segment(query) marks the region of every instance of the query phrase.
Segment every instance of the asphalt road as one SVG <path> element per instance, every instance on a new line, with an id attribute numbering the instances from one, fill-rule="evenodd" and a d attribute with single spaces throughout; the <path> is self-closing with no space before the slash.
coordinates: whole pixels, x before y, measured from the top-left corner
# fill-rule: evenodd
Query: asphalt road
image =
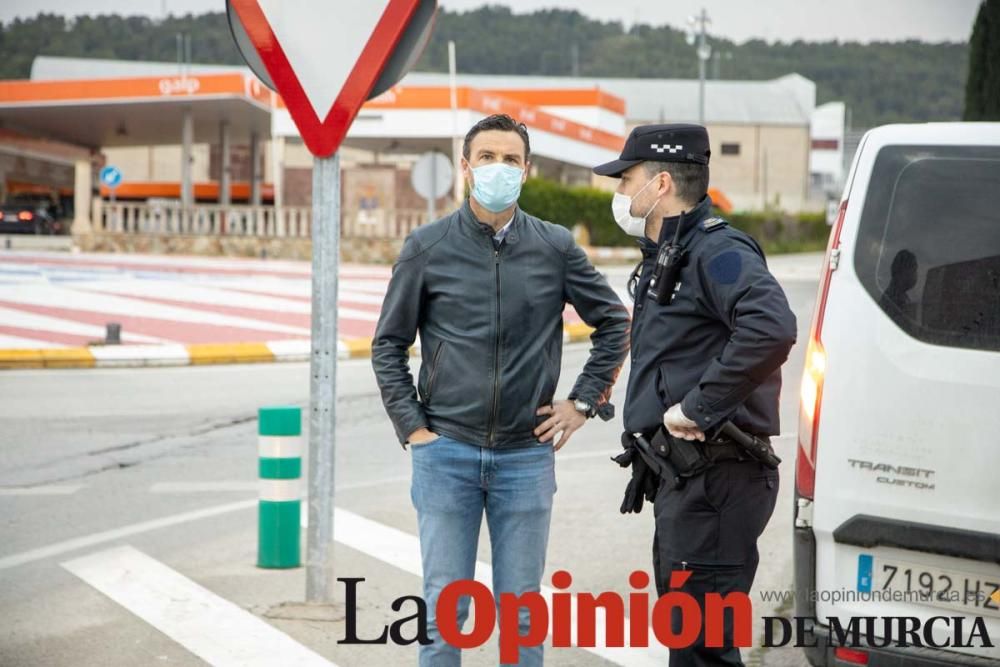
<path id="1" fill-rule="evenodd" d="M 305 363 L 209 367 L 16 371 L 0 373 L 0 615 L 0 665 L 63 665 L 206 664 L 184 643 L 94 588 L 63 563 L 127 544 L 256 616 L 338 665 L 413 664 L 413 647 L 337 644 L 344 631 L 343 588 L 336 588 L 337 605 L 326 615 L 294 606 L 304 595 L 303 570 L 270 571 L 256 568 L 256 409 L 267 404 L 307 405 L 310 371 Z M 624 517 L 617 512 L 627 475 L 607 459 L 618 447 L 620 423 L 593 420 L 557 454 L 557 489 L 545 582 L 555 569 L 570 569 L 576 590 L 629 592 L 628 572 L 650 566 L 652 512 Z M 416 534 L 416 521 L 409 497 L 410 455 L 398 446 L 381 406 L 368 360 L 353 360 L 339 364 L 335 502 L 339 509 L 398 531 L 401 541 Z M 788 590 L 791 584 L 791 492 L 799 378 L 816 286 L 817 258 L 809 257 L 779 275 L 799 323 L 799 342 L 785 367 L 781 411 L 783 436 L 774 442 L 783 462 L 781 492 L 773 519 L 761 541 L 757 590 Z M 335 553 L 335 576 L 367 579 L 359 596 L 360 630 L 371 635 L 400 615 L 389 608 L 393 598 L 420 593 L 420 577 L 399 567 L 369 530 L 347 521 L 351 539 L 339 539 Z M 626 658 L 613 661 L 580 649 L 548 650 L 547 665 L 646 664 Z M 565 395 L 587 356 L 587 345 L 572 345 L 564 351 L 560 392 Z M 793 648 L 745 651 L 749 664 L 804 664 Z M 470 653 L 466 665 L 497 664 L 492 643 Z M 628 365 L 617 384 L 613 402 L 622 405 Z M 755 617 L 774 612 L 754 595 Z M 485 530 L 479 560 L 490 562 Z M 627 270 L 610 269 L 609 279 L 620 282 Z"/>

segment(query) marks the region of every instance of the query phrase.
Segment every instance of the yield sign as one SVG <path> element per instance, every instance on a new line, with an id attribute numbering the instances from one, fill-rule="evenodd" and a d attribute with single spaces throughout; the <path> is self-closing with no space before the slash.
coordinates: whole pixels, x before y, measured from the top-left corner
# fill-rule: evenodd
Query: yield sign
<path id="1" fill-rule="evenodd" d="M 368 96 L 414 15 L 420 0 L 365 0 L 359 3 L 340 0 L 230 0 L 290 113 L 308 149 L 317 157 L 327 157 L 336 151 L 360 108 Z"/>

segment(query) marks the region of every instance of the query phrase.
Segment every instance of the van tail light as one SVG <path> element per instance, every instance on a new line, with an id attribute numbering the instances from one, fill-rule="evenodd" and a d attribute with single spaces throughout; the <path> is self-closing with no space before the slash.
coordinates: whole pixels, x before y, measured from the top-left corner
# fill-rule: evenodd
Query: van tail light
<path id="1" fill-rule="evenodd" d="M 835 253 L 839 253 L 840 236 L 848 203 L 846 199 L 841 205 L 835 225 L 831 231 L 822 271 L 807 349 L 801 386 L 796 471 L 796 489 L 799 496 L 810 499 L 814 497 L 818 435 L 824 380 L 827 366 L 827 357 L 821 336 L 832 272 L 836 269 Z"/>
<path id="2" fill-rule="evenodd" d="M 30 211 L 22 211 L 17 214 L 17 219 L 26 222 L 30 222 L 36 215 Z"/>
<path id="3" fill-rule="evenodd" d="M 834 652 L 835 658 L 840 661 L 852 664 L 863 665 L 868 665 L 869 661 L 869 654 L 865 651 L 841 647 L 837 647 Z"/>
<path id="4" fill-rule="evenodd" d="M 807 348 L 805 366 L 801 383 L 798 437 L 799 448 L 796 467 L 796 487 L 800 497 L 812 499 L 814 494 L 817 436 L 822 396 L 823 383 L 826 367 L 826 353 L 820 341 L 811 337 Z"/>

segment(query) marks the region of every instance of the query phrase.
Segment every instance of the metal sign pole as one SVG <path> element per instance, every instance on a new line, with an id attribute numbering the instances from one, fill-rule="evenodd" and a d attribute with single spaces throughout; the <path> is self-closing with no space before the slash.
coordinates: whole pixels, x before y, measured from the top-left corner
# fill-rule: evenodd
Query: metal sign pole
<path id="1" fill-rule="evenodd" d="M 459 166 L 462 155 L 462 142 L 459 135 L 458 124 L 457 85 L 457 72 L 455 46 L 454 41 L 448 41 L 450 101 L 452 116 L 452 158 L 454 169 L 453 199 L 456 205 L 461 205 L 464 198 L 464 180 Z"/>
<path id="2" fill-rule="evenodd" d="M 336 396 L 338 270 L 340 229 L 340 165 L 338 152 L 330 158 L 314 158 L 312 198 L 312 279 L 310 424 L 307 552 L 306 563 L 306 601 L 312 603 L 333 603 L 333 565 Z"/>
<path id="3" fill-rule="evenodd" d="M 343 13 L 338 4 L 323 0 L 303 0 L 292 3 L 266 3 L 261 0 L 226 0 L 227 15 L 237 47 L 252 70 L 266 85 L 281 94 L 307 148 L 316 158 L 313 165 L 311 355 L 308 514 L 306 561 L 306 602 L 330 604 L 333 597 L 333 566 L 337 334 L 337 308 L 341 189 L 339 156 L 336 152 L 363 102 L 386 91 L 404 77 L 429 39 L 437 6 L 436 0 L 386 0 L 384 12 Z M 332 80 L 326 69 L 331 59 L 358 58 L 341 81 Z M 282 45 L 294 40 L 306 56 L 290 62 Z M 336 37 L 317 38 L 313 25 L 336 25 Z M 329 100 L 326 110 L 312 107 L 316 99 Z M 333 114 L 337 122 L 314 122 Z"/>
<path id="4" fill-rule="evenodd" d="M 429 224 L 434 221 L 435 213 L 435 203 L 434 192 L 436 192 L 438 180 L 437 177 L 437 160 L 431 160 L 431 195 L 427 200 L 427 207 L 428 215 L 426 224 Z"/>

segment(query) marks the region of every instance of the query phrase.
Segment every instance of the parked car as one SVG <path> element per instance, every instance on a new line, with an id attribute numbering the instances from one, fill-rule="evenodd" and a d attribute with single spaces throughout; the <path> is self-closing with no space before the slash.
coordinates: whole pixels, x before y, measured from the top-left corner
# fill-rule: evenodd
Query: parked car
<path id="1" fill-rule="evenodd" d="M 826 255 L 807 351 L 801 394 L 796 473 L 794 543 L 796 616 L 817 618 L 811 632 L 817 646 L 805 650 L 812 665 L 1000 665 L 1000 123 L 933 123 L 879 127 L 864 135 L 851 168 Z M 922 647 L 844 648 L 830 628 L 838 621 L 845 627 L 852 617 L 910 617 L 918 620 Z M 959 647 L 978 624 L 997 647 Z M 885 637 L 883 621 L 876 621 L 877 637 Z"/>
<path id="2" fill-rule="evenodd" d="M 6 199 L 0 206 L 0 233 L 60 234 L 68 232 L 68 227 L 62 219 L 62 211 L 60 205 L 47 196 L 43 195 L 16 195 Z"/>

